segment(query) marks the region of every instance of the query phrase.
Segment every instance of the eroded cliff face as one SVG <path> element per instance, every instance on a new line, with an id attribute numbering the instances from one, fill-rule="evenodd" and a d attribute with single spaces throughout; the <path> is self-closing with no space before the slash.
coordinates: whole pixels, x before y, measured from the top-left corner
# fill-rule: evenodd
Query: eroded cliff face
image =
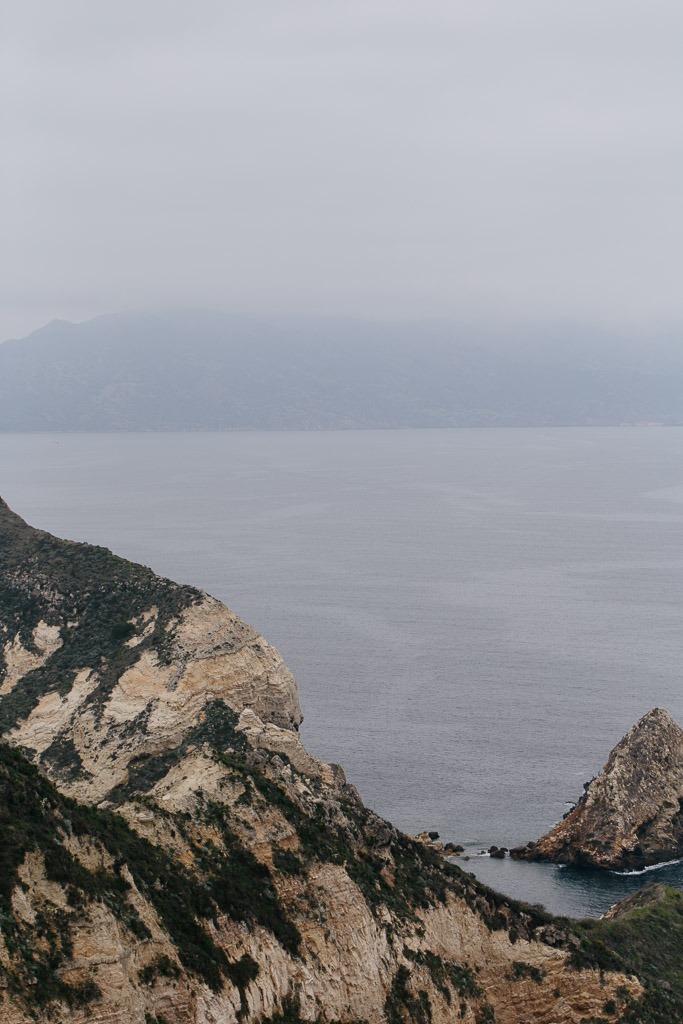
<path id="1" fill-rule="evenodd" d="M 213 700 L 220 700 L 237 712 L 252 713 L 261 727 L 269 729 L 275 746 L 279 735 L 304 760 L 306 755 L 295 732 L 302 719 L 294 680 L 277 652 L 259 634 L 215 600 L 201 593 L 194 602 L 166 624 L 162 633 L 163 656 L 157 647 L 145 645 L 156 627 L 160 610 L 154 606 L 125 623 L 138 631 L 125 642 L 120 674 L 106 686 L 107 663 L 103 668 L 94 658 L 92 664 L 76 665 L 71 688 L 59 687 L 41 694 L 25 718 L 5 733 L 10 743 L 29 749 L 62 791 L 88 802 L 100 803 L 111 789 L 126 782 L 132 758 L 139 764 L 146 758 L 176 749 Z M 17 635 L 4 648 L 14 660 L 4 692 L 12 693 L 22 680 L 15 668 L 22 643 Z M 34 664 L 44 655 L 34 655 Z"/>
<path id="2" fill-rule="evenodd" d="M 638 868 L 683 856 L 683 731 L 665 709 L 653 708 L 634 725 L 612 751 L 602 772 L 586 786 L 584 794 L 569 814 L 537 842 L 510 852 L 517 859 L 544 860 L 613 869 Z"/>
<path id="3" fill-rule="evenodd" d="M 34 1019 L 109 1024 L 225 1024 L 240 1021 L 298 1021 L 538 1024 L 576 1024 L 591 1016 L 613 1021 L 643 987 L 616 958 L 606 963 L 602 951 L 545 912 L 504 899 L 366 809 L 339 767 L 325 765 L 306 752 L 296 732 L 301 719 L 294 680 L 273 648 L 225 607 L 196 590 L 165 581 L 98 548 L 63 542 L 28 527 L 0 502 L 0 717 L 4 741 L 0 748 L 0 1020 L 20 1024 Z"/>

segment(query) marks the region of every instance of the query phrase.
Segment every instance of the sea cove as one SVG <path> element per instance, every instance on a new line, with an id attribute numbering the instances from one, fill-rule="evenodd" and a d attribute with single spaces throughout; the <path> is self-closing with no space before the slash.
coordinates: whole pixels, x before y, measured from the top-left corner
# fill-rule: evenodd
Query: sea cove
<path id="1" fill-rule="evenodd" d="M 510 847 L 538 837 L 563 815 L 627 728 L 653 705 L 661 705 L 683 722 L 680 678 L 683 595 L 683 428 L 373 431 L 306 433 L 0 435 L 0 491 L 18 513 L 56 534 L 103 544 L 174 579 L 200 586 L 228 604 L 277 646 L 299 682 L 306 748 L 326 760 L 340 762 L 368 805 L 410 833 L 434 828 L 472 853 L 493 843 Z M 616 899 L 654 878 L 682 885 L 683 867 L 673 864 L 638 878 L 471 857 L 467 866 L 494 887 L 567 914 L 598 914 Z"/>

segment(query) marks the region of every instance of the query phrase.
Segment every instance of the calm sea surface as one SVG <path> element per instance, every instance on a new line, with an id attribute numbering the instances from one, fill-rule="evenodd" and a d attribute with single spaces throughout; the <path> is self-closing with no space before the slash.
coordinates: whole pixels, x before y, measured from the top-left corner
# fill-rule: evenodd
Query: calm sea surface
<path id="1" fill-rule="evenodd" d="M 62 536 L 99 543 L 177 580 L 196 584 L 227 603 L 278 647 L 297 678 L 304 715 L 303 739 L 311 752 L 342 765 L 369 805 L 407 831 L 434 829 L 473 852 L 493 844 L 510 846 L 537 838 L 562 816 L 629 726 L 653 705 L 662 705 L 683 724 L 683 428 L 436 430 L 303 433 L 0 435 L 0 494 L 28 521 Z M 619 876 L 472 857 L 464 866 L 507 893 L 570 915 L 599 914 L 614 900 L 654 878 L 683 886 L 683 865 L 672 865 L 644 875 Z"/>

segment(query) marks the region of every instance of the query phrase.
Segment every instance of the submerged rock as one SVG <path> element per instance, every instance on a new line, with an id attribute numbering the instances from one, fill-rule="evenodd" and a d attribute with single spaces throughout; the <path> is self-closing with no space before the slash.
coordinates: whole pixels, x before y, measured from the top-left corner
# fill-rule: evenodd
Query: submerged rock
<path id="1" fill-rule="evenodd" d="M 584 787 L 585 792 L 574 808 L 539 841 L 511 850 L 514 859 L 538 860 L 618 870 L 639 868 L 683 857 L 683 730 L 666 710 L 654 707 L 634 725 L 612 751 L 602 772 Z"/>

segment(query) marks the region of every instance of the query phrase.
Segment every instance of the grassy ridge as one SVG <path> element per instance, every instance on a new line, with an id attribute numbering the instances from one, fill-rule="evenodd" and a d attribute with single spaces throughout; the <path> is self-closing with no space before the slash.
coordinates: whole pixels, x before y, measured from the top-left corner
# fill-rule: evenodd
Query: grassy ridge
<path id="1" fill-rule="evenodd" d="M 627 1007 L 619 1019 L 624 1024 L 680 1024 L 683 1020 L 683 893 L 672 887 L 652 883 L 638 894 L 644 905 L 614 919 L 576 921 L 576 931 L 583 941 L 571 958 L 577 968 L 592 966 L 605 970 L 619 970 L 636 975 L 646 988 L 643 998 Z"/>

